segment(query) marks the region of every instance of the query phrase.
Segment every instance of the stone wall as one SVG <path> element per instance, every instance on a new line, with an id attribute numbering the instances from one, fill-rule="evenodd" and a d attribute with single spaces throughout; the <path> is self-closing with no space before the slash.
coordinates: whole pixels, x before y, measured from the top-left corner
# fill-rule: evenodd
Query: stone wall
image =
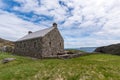
<path id="1" fill-rule="evenodd" d="M 42 58 L 54 56 L 58 54 L 59 53 L 63 53 L 64 51 L 64 41 L 57 28 L 56 26 L 55 28 L 43 37 L 42 38 L 38 38 L 22 41 L 16 42 L 15 45 L 15 49 L 14 53 L 19 55 L 26 56 L 34 57 L 38 58 Z"/>
<path id="2" fill-rule="evenodd" d="M 37 38 L 35 39 L 28 40 L 17 42 L 15 44 L 15 48 L 14 53 L 20 55 L 24 56 L 28 56 L 32 57 L 41 58 L 42 50 L 42 38 Z"/>
<path id="3" fill-rule="evenodd" d="M 53 30 L 46 35 L 45 36 L 44 38 L 43 36 L 43 44 L 44 42 L 43 47 L 43 52 L 45 53 L 41 54 L 45 57 L 53 56 L 58 54 L 59 53 L 63 53 L 64 51 L 64 41 L 62 37 L 57 28 L 56 26 Z"/>

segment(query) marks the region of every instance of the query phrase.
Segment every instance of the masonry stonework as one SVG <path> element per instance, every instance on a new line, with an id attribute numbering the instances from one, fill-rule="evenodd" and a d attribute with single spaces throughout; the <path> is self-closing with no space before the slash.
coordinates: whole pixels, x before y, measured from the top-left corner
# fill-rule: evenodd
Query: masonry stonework
<path id="1" fill-rule="evenodd" d="M 64 42 L 62 37 L 59 32 L 57 28 L 55 28 L 50 32 L 48 32 L 50 33 L 44 36 L 46 37 L 43 37 L 43 44 L 44 42 L 43 47 L 43 52 L 45 53 L 41 54 L 46 57 L 49 56 L 53 56 L 58 54 L 59 53 L 63 53 L 64 49 L 64 43 L 62 42 Z"/>
<path id="2" fill-rule="evenodd" d="M 38 58 L 42 58 L 54 56 L 58 54 L 59 53 L 63 53 L 64 51 L 64 41 L 57 27 L 57 23 L 56 25 L 55 22 L 51 28 L 53 28 L 43 36 L 35 37 L 35 39 L 33 35 L 33 38 L 29 39 L 22 40 L 20 41 L 16 41 L 15 44 L 15 49 L 14 53 L 20 55 L 24 56 L 28 56 Z M 30 34 L 34 34 L 35 33 L 30 33 Z M 29 37 L 29 33 L 28 35 Z"/>

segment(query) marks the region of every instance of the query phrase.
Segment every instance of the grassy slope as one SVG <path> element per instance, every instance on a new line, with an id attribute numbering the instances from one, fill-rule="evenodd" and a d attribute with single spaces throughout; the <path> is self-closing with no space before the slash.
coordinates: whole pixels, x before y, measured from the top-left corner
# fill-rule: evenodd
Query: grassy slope
<path id="1" fill-rule="evenodd" d="M 5 64 L 1 64 L 0 62 L 0 80 L 120 80 L 120 56 L 111 55 L 105 54 L 96 54 L 92 55 L 84 56 L 77 58 L 64 60 L 54 59 L 35 60 L 31 60 L 33 59 L 17 56 L 12 56 L 8 54 L 2 53 L 4 54 L 0 54 L 0 60 L 6 57 L 15 57 L 16 59 L 15 61 Z"/>

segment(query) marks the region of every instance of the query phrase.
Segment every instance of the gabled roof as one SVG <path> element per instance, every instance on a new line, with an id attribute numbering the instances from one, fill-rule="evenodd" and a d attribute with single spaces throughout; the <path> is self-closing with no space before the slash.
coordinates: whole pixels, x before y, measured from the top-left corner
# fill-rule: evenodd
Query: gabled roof
<path id="1" fill-rule="evenodd" d="M 45 36 L 46 34 L 55 28 L 56 27 L 52 27 L 48 28 L 34 32 L 27 35 L 17 40 L 18 41 L 20 41 L 32 39 Z"/>

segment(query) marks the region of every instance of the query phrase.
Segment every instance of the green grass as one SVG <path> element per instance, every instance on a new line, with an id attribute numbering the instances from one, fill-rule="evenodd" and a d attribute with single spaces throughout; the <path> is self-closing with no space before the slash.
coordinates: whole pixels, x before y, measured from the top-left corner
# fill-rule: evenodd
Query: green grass
<path id="1" fill-rule="evenodd" d="M 63 60 L 61 59 L 52 59 L 34 60 L 30 58 L 18 56 L 13 56 L 9 54 L 5 53 L 0 53 L 0 60 L 7 57 L 12 57 L 16 58 L 16 60 L 5 64 L 0 63 L 0 80 L 120 80 L 120 56 L 104 54 L 96 54 L 79 57 L 80 58 L 68 59 Z"/>

